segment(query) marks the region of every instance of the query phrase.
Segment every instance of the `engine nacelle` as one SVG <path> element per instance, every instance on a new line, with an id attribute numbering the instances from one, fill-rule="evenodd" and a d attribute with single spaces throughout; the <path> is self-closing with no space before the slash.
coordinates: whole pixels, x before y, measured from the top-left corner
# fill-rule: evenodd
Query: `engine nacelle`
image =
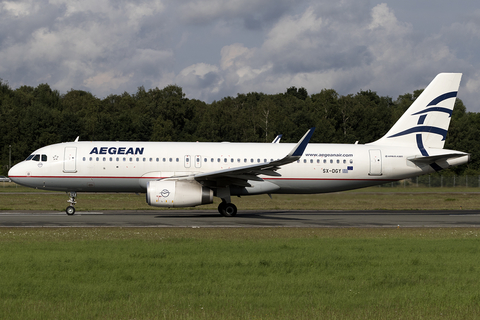
<path id="1" fill-rule="evenodd" d="M 151 206 L 164 207 L 190 207 L 205 204 L 213 203 L 213 191 L 206 187 L 195 181 L 175 180 L 161 180 L 159 181 L 150 181 L 147 186 L 146 202 Z"/>

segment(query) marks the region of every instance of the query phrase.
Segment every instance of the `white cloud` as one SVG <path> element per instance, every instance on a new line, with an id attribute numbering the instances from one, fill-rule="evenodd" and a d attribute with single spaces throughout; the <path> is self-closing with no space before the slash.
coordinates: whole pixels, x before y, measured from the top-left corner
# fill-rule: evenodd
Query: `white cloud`
<path id="1" fill-rule="evenodd" d="M 397 96 L 425 86 L 438 72 L 464 72 L 464 78 L 459 97 L 464 99 L 469 110 L 480 111 L 476 96 L 480 86 L 479 60 L 480 40 L 480 11 L 472 10 L 462 19 L 435 29 L 436 33 L 426 33 L 399 19 L 391 5 L 381 4 L 372 7 L 367 0 L 316 1 L 310 0 L 188 0 L 180 2 L 171 0 L 119 1 L 97 0 L 22 0 L 0 2 L 0 75 L 14 87 L 47 82 L 63 93 L 73 88 L 87 90 L 100 97 L 124 91 L 133 92 L 142 85 L 147 88 L 175 83 L 181 86 L 188 97 L 211 101 L 230 95 L 254 91 L 268 93 L 284 92 L 289 86 L 306 87 L 309 93 L 319 92 L 322 88 L 332 88 L 341 94 L 354 93 L 363 89 L 376 91 L 381 95 Z"/>
<path id="2" fill-rule="evenodd" d="M 309 7 L 302 15 L 292 16 L 286 16 L 277 23 L 270 31 L 267 36 L 267 38 L 263 45 L 264 50 L 275 51 L 281 54 L 282 50 L 289 49 L 293 47 L 297 50 L 303 50 L 307 49 L 318 48 L 318 41 L 315 37 L 319 35 L 322 28 L 322 19 L 316 16 L 312 7 Z"/>
<path id="3" fill-rule="evenodd" d="M 249 48 L 237 43 L 225 46 L 221 49 L 220 70 L 214 74 L 223 81 L 212 82 L 212 86 L 222 86 L 211 91 L 234 95 L 238 92 L 248 92 L 253 91 L 269 93 L 283 92 L 289 86 L 305 87 L 311 93 L 318 92 L 324 88 L 333 88 L 343 95 L 369 89 L 394 97 L 425 86 L 438 73 L 447 71 L 459 72 L 458 68 L 466 65 L 454 53 L 449 46 L 436 35 L 419 37 L 410 24 L 399 21 L 392 10 L 386 4 L 381 4 L 371 9 L 369 14 L 353 19 L 353 12 L 356 8 L 348 9 L 348 2 L 343 1 L 345 6 L 343 11 L 336 7 L 329 7 L 328 13 L 335 11 L 335 19 L 325 14 L 322 4 L 312 5 L 300 14 L 286 15 L 276 22 L 267 33 L 263 44 L 257 48 Z M 205 88 L 199 88 L 197 83 L 180 82 L 186 92 L 198 96 L 206 97 Z M 207 100 L 218 99 L 218 96 L 208 95 Z"/>
<path id="4" fill-rule="evenodd" d="M 89 90 L 100 96 L 108 95 L 112 89 L 129 90 L 130 84 L 143 82 L 143 74 L 151 83 L 158 74 L 157 70 L 167 63 L 172 61 L 173 50 L 165 47 L 160 40 L 165 36 L 161 28 L 154 30 L 150 26 L 161 27 L 163 22 L 155 22 L 165 8 L 160 0 L 115 2 L 92 0 L 70 1 L 62 0 L 36 1 L 34 5 L 26 0 L 13 4 L 3 3 L 7 10 L 0 14 L 0 19 L 17 25 L 11 32 L 0 32 L 0 58 L 9 65 L 0 69 L 4 78 L 8 79 L 10 84 L 15 85 L 28 84 L 36 86 L 39 79 L 48 79 L 49 83 L 58 86 L 59 91 L 66 91 L 72 88 Z M 17 32 L 18 28 L 23 28 L 28 34 Z M 2 26 L 13 28 L 6 22 Z M 24 74 L 24 69 L 28 69 L 28 74 Z M 28 25 L 29 30 L 21 24 Z"/>
<path id="5" fill-rule="evenodd" d="M 198 94 L 195 98 L 205 99 L 210 96 L 217 94 L 219 90 L 223 83 L 223 79 L 219 75 L 219 67 L 203 63 L 199 63 L 190 66 L 182 70 L 176 78 L 176 83 L 186 87 L 193 88 Z M 193 96 L 188 96 L 191 98 Z"/>
<path id="6" fill-rule="evenodd" d="M 284 12 L 294 6 L 298 6 L 302 1 L 294 0 L 266 0 L 262 1 L 254 0 L 190 0 L 182 3 L 179 7 L 180 16 L 183 21 L 190 24 L 209 24 L 213 21 L 220 20 L 240 19 L 244 20 L 249 19 L 254 19 L 257 17 L 261 17 L 266 20 L 280 16 Z"/>
<path id="7" fill-rule="evenodd" d="M 104 91 L 114 90 L 118 89 L 121 85 L 126 84 L 132 78 L 133 74 L 127 75 L 117 74 L 113 71 L 108 71 L 106 72 L 98 73 L 91 77 L 87 79 L 85 79 L 84 84 L 87 87 L 91 87 L 100 88 Z"/>
<path id="8" fill-rule="evenodd" d="M 222 48 L 221 53 L 221 59 L 220 64 L 222 69 L 226 69 L 235 66 L 238 68 L 244 67 L 249 61 L 248 60 L 252 58 L 256 50 L 254 49 L 249 49 L 238 43 L 234 43 L 236 44 L 229 45 Z"/>
<path id="9" fill-rule="evenodd" d="M 24 17 L 29 15 L 37 11 L 38 9 L 38 5 L 39 4 L 34 1 L 27 1 L 23 2 L 13 1 L 3 1 L 1 4 L 4 10 L 8 11 L 9 13 L 15 17 Z"/>

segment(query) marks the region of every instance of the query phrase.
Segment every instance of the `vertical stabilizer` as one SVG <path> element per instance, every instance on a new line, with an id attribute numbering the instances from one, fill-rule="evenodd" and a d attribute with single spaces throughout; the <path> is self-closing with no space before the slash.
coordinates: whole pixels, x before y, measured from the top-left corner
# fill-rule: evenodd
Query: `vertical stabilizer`
<path id="1" fill-rule="evenodd" d="M 425 148 L 434 148 L 443 149 L 450 121 L 462 74 L 460 73 L 442 73 L 437 75 L 434 79 L 388 132 L 384 137 L 372 143 L 372 145 L 405 146 L 417 146 L 422 154 L 426 157 L 428 154 Z"/>

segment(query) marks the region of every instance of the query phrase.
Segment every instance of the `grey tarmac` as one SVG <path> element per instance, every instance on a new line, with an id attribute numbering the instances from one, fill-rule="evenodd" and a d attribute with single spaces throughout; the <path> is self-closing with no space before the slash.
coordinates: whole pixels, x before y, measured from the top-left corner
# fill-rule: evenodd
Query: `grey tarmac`
<path id="1" fill-rule="evenodd" d="M 118 211 L 111 211 L 85 212 L 78 211 L 72 216 L 67 216 L 64 212 L 44 211 L 0 211 L 0 227 L 188 227 L 192 228 L 203 227 L 393 227 L 480 227 L 480 210 L 411 211 L 343 211 L 321 210 L 317 211 L 297 210 L 285 210 L 245 211 L 240 212 L 234 217 L 223 217 L 215 210 L 158 210 L 132 211 L 128 210 Z"/>

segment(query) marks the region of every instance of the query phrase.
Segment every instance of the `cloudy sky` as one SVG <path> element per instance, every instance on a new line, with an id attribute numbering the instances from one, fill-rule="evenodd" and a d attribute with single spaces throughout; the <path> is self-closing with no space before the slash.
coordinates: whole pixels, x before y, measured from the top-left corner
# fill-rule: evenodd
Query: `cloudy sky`
<path id="1" fill-rule="evenodd" d="M 399 95 L 423 88 L 440 72 L 462 72 L 463 77 L 459 95 L 469 111 L 480 112 L 480 7 L 475 0 L 405 0 L 401 1 L 331 0 L 125 0 L 16 0 L 0 2 L 0 77 L 14 89 L 24 85 L 35 86 L 45 82 L 63 94 L 72 89 L 87 90 L 102 99 L 110 94 L 133 93 L 142 85 L 147 89 L 174 84 L 181 86 L 188 97 L 210 102 L 241 93 L 255 92 L 274 93 L 285 92 L 289 86 L 304 87 L 312 94 L 331 87 L 343 95 L 368 90 L 396 99 Z"/>

